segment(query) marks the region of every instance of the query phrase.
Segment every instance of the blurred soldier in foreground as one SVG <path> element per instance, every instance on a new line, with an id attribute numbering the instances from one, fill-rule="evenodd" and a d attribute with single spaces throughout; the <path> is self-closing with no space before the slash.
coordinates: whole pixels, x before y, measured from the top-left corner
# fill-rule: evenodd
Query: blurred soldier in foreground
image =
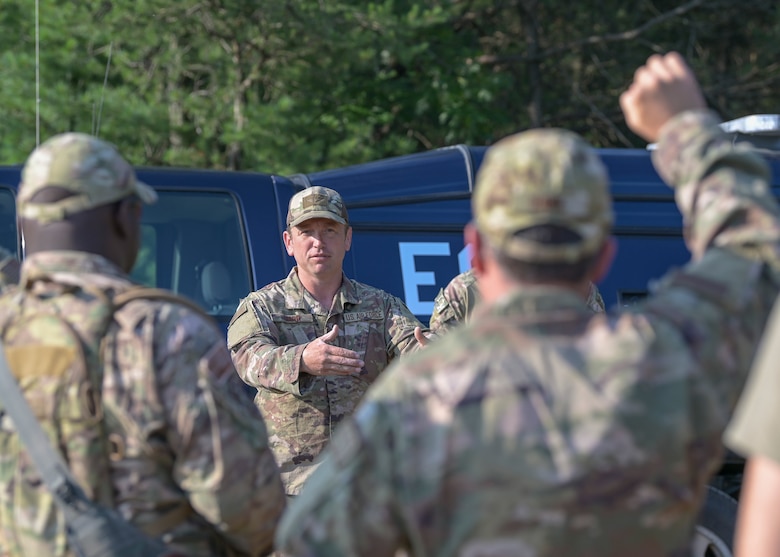
<path id="1" fill-rule="evenodd" d="M 341 420 L 351 413 L 370 385 L 394 359 L 423 345 L 422 325 L 401 300 L 379 289 L 348 279 L 342 269 L 343 260 L 351 245 L 352 231 L 342 198 L 335 190 L 314 185 L 294 195 L 289 204 L 286 229 L 283 233 L 287 253 L 297 261 L 288 277 L 249 294 L 240 304 L 229 326 L 228 343 L 236 368 L 244 382 L 258 389 L 255 401 L 267 421 L 272 446 L 288 495 L 297 495 L 306 479 L 314 469 L 314 461 L 330 440 L 332 433 Z"/>
<path id="2" fill-rule="evenodd" d="M 780 303 L 777 303 L 769 322 L 752 372 L 725 436 L 727 445 L 747 459 L 746 471 L 740 495 L 739 512 L 735 537 L 735 554 L 739 557 L 775 557 L 780 555 L 780 433 L 780 407 L 777 402 L 780 391 Z"/>
<path id="3" fill-rule="evenodd" d="M 16 339 L 14 348 L 27 348 L 27 358 L 13 359 L 7 346 L 8 361 L 33 410 L 83 489 L 93 500 L 115 509 L 142 530 L 188 556 L 257 555 L 271 551 L 275 527 L 286 503 L 261 416 L 243 394 L 220 330 L 192 304 L 169 293 L 140 288 L 127 277 L 139 250 L 141 205 L 156 201 L 156 192 L 136 179 L 134 171 L 111 145 L 87 135 L 70 133 L 52 137 L 32 153 L 24 167 L 17 202 L 27 247 L 19 287 L 9 289 L 0 300 L 0 331 L 4 340 Z M 62 518 L 32 465 L 9 418 L 3 414 L 0 427 L 0 552 L 11 556 L 68 555 Z M 80 346 L 71 346 L 87 364 L 89 375 L 81 384 L 71 385 L 58 360 L 45 358 L 53 339 L 46 338 L 46 330 L 28 322 L 39 315 L 56 315 L 71 327 Z M 141 296 L 115 308 L 114 302 L 136 289 Z M 93 420 L 80 424 L 74 417 L 89 414 Z"/>
<path id="4" fill-rule="evenodd" d="M 679 54 L 651 57 L 620 100 L 628 125 L 646 140 L 659 142 L 653 157 L 658 171 L 673 188 L 686 225 L 686 240 L 694 258 L 685 268 L 666 277 L 645 303 L 619 313 L 594 314 L 585 303 L 590 286 L 607 272 L 615 246 L 609 235 L 613 220 L 606 173 L 597 154 L 571 131 L 535 129 L 501 140 L 489 150 L 479 171 L 473 199 L 474 222 L 465 231 L 484 302 L 469 322 L 387 372 L 368 394 L 352 418 L 341 424 L 323 462 L 283 519 L 276 537 L 279 548 L 293 555 L 391 557 L 399 547 L 415 556 L 482 555 L 641 557 L 687 556 L 708 479 L 722 460 L 721 437 L 780 283 L 780 226 L 778 207 L 768 187 L 768 167 L 760 157 L 731 143 L 706 107 L 697 81 Z"/>
<path id="5" fill-rule="evenodd" d="M 456 326 L 469 320 L 477 303 L 480 299 L 477 278 L 472 268 L 468 271 L 458 274 L 439 292 L 434 301 L 434 308 L 429 323 L 429 328 L 434 332 L 441 335 Z M 586 304 L 596 313 L 605 311 L 604 302 L 595 284 L 591 283 Z"/>

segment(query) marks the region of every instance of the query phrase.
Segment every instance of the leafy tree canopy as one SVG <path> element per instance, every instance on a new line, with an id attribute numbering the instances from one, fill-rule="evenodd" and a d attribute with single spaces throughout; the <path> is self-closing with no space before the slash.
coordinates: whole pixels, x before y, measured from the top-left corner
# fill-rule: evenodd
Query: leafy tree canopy
<path id="1" fill-rule="evenodd" d="M 460 143 L 483 145 L 528 127 L 557 126 L 576 130 L 597 146 L 638 146 L 643 144 L 624 127 L 617 100 L 637 68 L 649 55 L 676 49 L 685 55 L 700 77 L 710 105 L 726 119 L 751 113 L 778 112 L 776 97 L 780 75 L 777 3 L 767 0 L 620 1 L 508 0 L 288 0 L 283 2 L 234 0 L 111 0 L 76 2 L 39 1 L 39 59 L 36 65 L 35 8 L 31 0 L 4 0 L 0 16 L 1 110 L 0 163 L 21 163 L 36 143 L 36 129 L 42 138 L 71 129 L 96 134 L 118 145 L 134 164 L 237 169 L 282 173 L 307 172 Z"/>

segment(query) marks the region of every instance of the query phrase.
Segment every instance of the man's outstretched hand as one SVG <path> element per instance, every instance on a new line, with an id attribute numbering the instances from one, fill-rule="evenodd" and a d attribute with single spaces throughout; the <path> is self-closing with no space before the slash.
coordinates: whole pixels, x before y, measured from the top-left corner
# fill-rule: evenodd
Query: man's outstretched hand
<path id="1" fill-rule="evenodd" d="M 328 332 L 309 343 L 304 350 L 302 356 L 301 371 L 314 375 L 354 375 L 359 374 L 365 364 L 359 354 L 351 350 L 330 344 L 338 337 L 339 330 L 337 324 Z"/>

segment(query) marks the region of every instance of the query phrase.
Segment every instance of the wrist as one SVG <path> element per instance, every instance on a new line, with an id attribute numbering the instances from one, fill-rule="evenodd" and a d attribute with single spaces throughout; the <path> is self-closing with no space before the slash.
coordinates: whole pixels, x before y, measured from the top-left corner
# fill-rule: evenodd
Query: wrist
<path id="1" fill-rule="evenodd" d="M 652 157 L 655 169 L 664 181 L 673 188 L 692 181 L 691 172 L 698 170 L 698 165 L 690 165 L 691 160 L 700 160 L 708 145 L 712 145 L 713 140 L 720 138 L 727 141 L 725 133 L 718 127 L 722 119 L 714 112 L 707 109 L 700 109 L 681 112 L 668 120 L 661 128 L 657 145 Z"/>
<path id="2" fill-rule="evenodd" d="M 305 358 L 305 354 L 310 342 L 299 346 L 297 362 L 298 373 L 304 373 L 311 374 L 311 369 L 307 363 Z"/>

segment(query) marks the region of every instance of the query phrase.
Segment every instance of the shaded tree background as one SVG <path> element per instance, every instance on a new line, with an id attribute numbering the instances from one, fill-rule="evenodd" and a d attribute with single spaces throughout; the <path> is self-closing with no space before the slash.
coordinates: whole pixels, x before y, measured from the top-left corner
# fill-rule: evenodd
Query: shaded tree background
<path id="1" fill-rule="evenodd" d="M 773 0 L 691 0 L 687 1 L 561 0 L 258 0 L 83 0 L 65 3 L 39 0 L 40 64 L 40 137 L 71 130 L 95 133 L 117 144 L 133 163 L 250 170 L 281 173 L 307 172 L 459 143 L 486 145 L 509 133 L 537 126 L 562 126 L 578 131 L 597 146 L 642 146 L 623 124 L 617 101 L 636 69 L 649 55 L 674 49 L 683 53 L 698 74 L 710 105 L 726 119 L 752 113 L 780 112 L 777 95 L 780 73 L 778 6 Z M 0 16 L 0 116 L 0 163 L 22 162 L 36 142 L 35 0 L 4 0 Z"/>

